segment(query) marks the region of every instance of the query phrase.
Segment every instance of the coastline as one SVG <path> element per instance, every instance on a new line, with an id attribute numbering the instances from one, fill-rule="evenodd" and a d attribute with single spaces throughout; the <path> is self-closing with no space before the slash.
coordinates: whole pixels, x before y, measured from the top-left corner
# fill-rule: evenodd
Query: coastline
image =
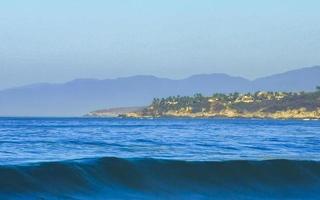
<path id="1" fill-rule="evenodd" d="M 213 118 L 217 117 L 230 118 L 250 118 L 273 119 L 300 119 L 305 120 L 320 119 L 320 91 L 314 92 L 287 93 L 279 92 L 257 92 L 252 94 L 248 93 L 246 94 L 232 93 L 227 95 L 223 94 L 214 94 L 208 97 L 197 94 L 193 96 L 177 96 L 158 99 L 154 99 L 150 105 L 143 110 L 124 113 L 118 116 L 135 118 L 148 117 L 177 117 L 200 118 Z"/>
<path id="2" fill-rule="evenodd" d="M 177 116 L 167 115 L 164 115 L 160 116 L 141 116 L 137 117 L 129 116 L 120 116 L 114 117 L 112 118 L 129 119 L 215 119 L 220 120 L 218 119 L 225 120 L 234 120 L 238 119 L 251 120 L 289 120 L 308 121 L 319 121 L 320 119 L 320 118 L 282 118 L 262 117 L 236 117 L 216 116 Z M 105 117 L 99 116 L 101 117 L 89 117 L 92 118 L 111 118 L 109 117 Z"/>
<path id="3" fill-rule="evenodd" d="M 90 112 L 85 116 L 108 117 L 137 118 L 158 118 L 162 117 L 189 118 L 247 118 L 270 119 L 288 119 L 315 120 L 320 119 L 320 90 L 313 92 L 286 93 L 284 92 L 261 92 L 242 94 L 238 93 L 222 94 L 214 94 L 211 96 L 203 96 L 200 94 L 196 94 L 193 96 L 172 96 L 165 98 L 154 98 L 149 106 L 140 107 L 112 108 Z"/>
<path id="4" fill-rule="evenodd" d="M 320 109 L 313 111 L 307 111 L 304 109 L 294 109 L 296 110 L 279 111 L 272 113 L 256 112 L 248 113 L 250 112 L 244 113 L 238 113 L 233 111 L 227 110 L 222 112 L 216 113 L 208 113 L 204 112 L 194 113 L 169 112 L 158 115 L 145 115 L 141 113 L 136 112 L 123 114 L 117 117 L 124 118 L 180 118 L 213 118 L 236 119 L 242 119 L 240 118 L 249 119 L 267 119 L 290 120 L 294 119 L 299 120 L 320 120 Z"/>

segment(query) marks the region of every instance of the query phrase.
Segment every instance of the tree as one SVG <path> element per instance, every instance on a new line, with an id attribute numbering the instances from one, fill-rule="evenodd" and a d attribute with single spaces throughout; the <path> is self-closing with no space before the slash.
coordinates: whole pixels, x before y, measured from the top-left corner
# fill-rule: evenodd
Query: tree
<path id="1" fill-rule="evenodd" d="M 316 89 L 319 93 L 320 91 L 320 86 L 316 86 Z"/>
<path id="2" fill-rule="evenodd" d="M 199 99 L 203 98 L 203 95 L 200 93 L 196 93 L 195 95 L 194 93 L 194 98 L 198 98 Z"/>

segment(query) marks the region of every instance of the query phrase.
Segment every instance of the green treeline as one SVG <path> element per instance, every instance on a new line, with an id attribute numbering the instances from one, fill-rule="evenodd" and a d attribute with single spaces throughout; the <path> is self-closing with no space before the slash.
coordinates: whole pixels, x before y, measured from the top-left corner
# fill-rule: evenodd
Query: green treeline
<path id="1" fill-rule="evenodd" d="M 204 96 L 200 94 L 196 94 L 193 96 L 172 96 L 165 98 L 156 98 L 152 101 L 151 105 L 144 109 L 140 114 L 143 116 L 156 116 L 169 115 L 173 113 L 181 113 L 185 114 L 190 113 L 202 113 L 215 114 L 228 111 L 232 111 L 236 113 L 252 113 L 256 112 L 263 113 L 273 113 L 282 111 L 303 109 L 305 111 L 315 111 L 320 109 L 320 87 L 317 87 L 317 91 L 313 92 L 259 92 L 242 94 L 238 93 L 225 94 L 219 93 L 208 96 Z"/>

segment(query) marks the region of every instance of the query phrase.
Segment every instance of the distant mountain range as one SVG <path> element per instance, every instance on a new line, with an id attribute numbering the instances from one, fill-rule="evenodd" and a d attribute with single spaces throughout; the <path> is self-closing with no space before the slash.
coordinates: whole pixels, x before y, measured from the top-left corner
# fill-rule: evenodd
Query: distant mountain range
<path id="1" fill-rule="evenodd" d="M 151 101 L 154 97 L 164 97 L 176 95 L 192 95 L 196 93 L 201 93 L 204 95 L 210 95 L 214 93 L 246 92 L 263 91 L 290 91 L 294 92 L 301 91 L 314 91 L 316 86 L 320 84 L 320 65 L 314 67 L 304 68 L 283 73 L 256 79 L 252 81 L 241 77 L 236 77 L 225 74 L 205 74 L 195 75 L 185 79 L 175 80 L 142 75 L 122 78 L 101 80 L 91 79 L 79 79 L 61 84 L 55 84 L 43 83 L 24 86 L 0 91 L 0 116 L 79 116 L 94 110 L 105 108 L 149 105 Z"/>

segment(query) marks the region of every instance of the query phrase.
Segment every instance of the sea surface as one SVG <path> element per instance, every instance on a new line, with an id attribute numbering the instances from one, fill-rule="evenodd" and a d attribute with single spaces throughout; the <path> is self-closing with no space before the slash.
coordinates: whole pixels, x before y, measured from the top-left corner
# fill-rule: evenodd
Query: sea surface
<path id="1" fill-rule="evenodd" d="M 161 199 L 316 199 L 320 199 L 320 121 L 283 120 L 231 119 L 171 119 L 63 118 L 0 118 L 0 199 Z"/>

